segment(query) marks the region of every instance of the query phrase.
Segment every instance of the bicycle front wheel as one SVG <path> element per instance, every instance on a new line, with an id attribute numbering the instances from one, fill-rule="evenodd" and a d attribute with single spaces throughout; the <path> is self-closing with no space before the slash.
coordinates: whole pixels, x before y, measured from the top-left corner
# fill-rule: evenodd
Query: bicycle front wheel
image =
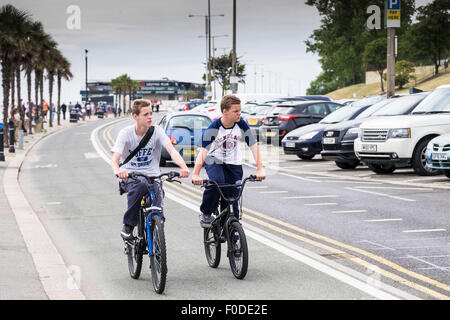
<path id="1" fill-rule="evenodd" d="M 157 215 L 153 215 L 152 220 L 152 228 L 151 232 L 152 236 L 152 243 L 153 253 L 150 257 L 151 269 L 152 275 L 152 279 L 154 290 L 159 294 L 163 293 L 165 288 L 167 273 L 167 263 L 165 238 L 164 229 L 164 225 L 161 218 Z"/>
<path id="2" fill-rule="evenodd" d="M 217 268 L 220 262 L 221 256 L 221 244 L 219 240 L 219 237 L 216 231 L 217 230 L 216 226 L 211 228 L 204 228 L 204 245 L 207 261 L 210 267 Z"/>
<path id="3" fill-rule="evenodd" d="M 239 222 L 235 221 L 231 223 L 229 230 L 229 240 L 230 242 L 228 246 L 229 250 L 228 255 L 229 260 L 231 269 L 234 276 L 239 279 L 243 279 L 246 275 L 248 267 L 248 249 L 246 237 L 242 226 Z"/>
<path id="4" fill-rule="evenodd" d="M 134 240 L 125 243 L 128 259 L 128 266 L 130 275 L 133 279 L 137 279 L 140 277 L 143 259 L 143 250 L 142 246 L 143 240 L 142 242 L 136 237 L 134 237 Z"/>

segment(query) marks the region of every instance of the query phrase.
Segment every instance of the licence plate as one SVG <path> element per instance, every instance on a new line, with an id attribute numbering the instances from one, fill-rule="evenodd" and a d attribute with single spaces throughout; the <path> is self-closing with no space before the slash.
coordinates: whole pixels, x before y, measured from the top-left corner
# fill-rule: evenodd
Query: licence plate
<path id="1" fill-rule="evenodd" d="M 431 153 L 431 160 L 447 160 L 448 158 L 446 153 Z"/>
<path id="2" fill-rule="evenodd" d="M 364 151 L 375 152 L 377 151 L 377 145 L 373 144 L 363 144 L 362 146 L 362 150 Z"/>
<path id="3" fill-rule="evenodd" d="M 336 142 L 336 138 L 323 138 L 323 144 L 335 144 Z"/>
<path id="4" fill-rule="evenodd" d="M 266 134 L 267 137 L 272 137 L 276 135 L 276 132 L 274 131 L 268 131 Z"/>
<path id="5" fill-rule="evenodd" d="M 181 154 L 185 156 L 191 155 L 195 155 L 196 154 L 196 150 L 194 149 L 190 150 L 182 150 Z"/>
<path id="6" fill-rule="evenodd" d="M 251 125 L 257 125 L 258 121 L 258 119 L 253 118 L 249 118 L 251 119 L 248 119 L 248 124 Z"/>
<path id="7" fill-rule="evenodd" d="M 295 148 L 295 143 L 293 142 L 286 142 L 285 145 L 287 148 Z"/>

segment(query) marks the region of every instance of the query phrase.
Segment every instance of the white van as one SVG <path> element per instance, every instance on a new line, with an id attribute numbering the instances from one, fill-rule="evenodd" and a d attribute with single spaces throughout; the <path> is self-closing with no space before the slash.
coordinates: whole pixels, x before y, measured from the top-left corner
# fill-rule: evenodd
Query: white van
<path id="1" fill-rule="evenodd" d="M 433 175 L 441 173 L 437 170 L 426 167 L 426 161 L 425 154 L 427 146 L 430 140 L 437 136 L 450 132 L 450 85 L 444 85 L 437 88 L 418 105 L 410 115 L 391 117 L 381 117 L 363 122 L 360 127 L 360 131 L 358 137 L 354 143 L 354 149 L 355 153 L 362 161 L 368 165 L 371 170 L 377 173 L 390 173 L 399 167 L 412 166 L 415 172 L 420 175 Z"/>

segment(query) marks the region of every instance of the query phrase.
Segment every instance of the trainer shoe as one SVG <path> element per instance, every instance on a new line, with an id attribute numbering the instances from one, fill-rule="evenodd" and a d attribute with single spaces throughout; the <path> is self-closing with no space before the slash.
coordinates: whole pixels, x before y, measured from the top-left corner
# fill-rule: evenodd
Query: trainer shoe
<path id="1" fill-rule="evenodd" d="M 121 236 L 123 240 L 132 240 L 133 238 L 133 231 L 134 227 L 129 225 L 124 224 L 121 232 Z"/>
<path id="2" fill-rule="evenodd" d="M 211 227 L 212 219 L 211 215 L 202 214 L 198 217 L 200 217 L 200 224 L 202 228 L 209 228 Z"/>

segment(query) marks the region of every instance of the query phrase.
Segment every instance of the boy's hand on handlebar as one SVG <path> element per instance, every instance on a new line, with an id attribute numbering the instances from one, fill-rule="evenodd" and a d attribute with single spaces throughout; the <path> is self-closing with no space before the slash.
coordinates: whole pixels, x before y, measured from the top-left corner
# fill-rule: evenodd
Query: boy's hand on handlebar
<path id="1" fill-rule="evenodd" d="M 266 174 L 264 169 L 262 168 L 258 170 L 257 169 L 256 175 L 256 179 L 259 180 L 264 180 L 266 178 Z"/>
<path id="2" fill-rule="evenodd" d="M 189 169 L 185 168 L 187 169 L 181 169 L 179 174 L 180 178 L 185 178 L 189 177 L 190 173 Z"/>
<path id="3" fill-rule="evenodd" d="M 192 183 L 195 185 L 203 185 L 203 178 L 202 178 L 198 175 L 193 175 L 192 178 Z"/>
<path id="4" fill-rule="evenodd" d="M 128 172 L 125 170 L 119 170 L 121 171 L 117 171 L 115 174 L 118 178 L 122 179 L 126 179 L 130 176 L 128 176 Z"/>

